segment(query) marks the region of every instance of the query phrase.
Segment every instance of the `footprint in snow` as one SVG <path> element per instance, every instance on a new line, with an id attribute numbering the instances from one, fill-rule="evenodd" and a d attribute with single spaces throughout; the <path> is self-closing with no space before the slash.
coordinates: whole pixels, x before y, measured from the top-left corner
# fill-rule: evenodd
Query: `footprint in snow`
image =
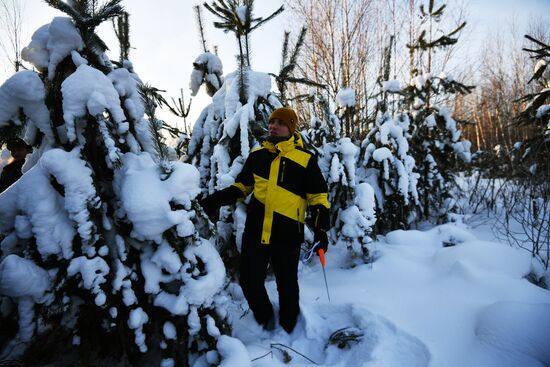
<path id="1" fill-rule="evenodd" d="M 230 311 L 233 335 L 245 345 L 252 361 L 251 365 L 260 367 L 283 366 L 325 366 L 338 367 L 357 366 L 372 367 L 376 366 L 395 367 L 407 366 L 412 367 L 428 365 L 431 357 L 427 347 L 418 339 L 399 329 L 387 319 L 372 313 L 364 307 L 351 305 L 309 304 L 301 304 L 301 314 L 295 328 L 291 334 L 286 333 L 279 325 L 272 331 L 266 331 L 256 323 L 251 312 L 246 312 L 247 308 L 245 303 Z"/>

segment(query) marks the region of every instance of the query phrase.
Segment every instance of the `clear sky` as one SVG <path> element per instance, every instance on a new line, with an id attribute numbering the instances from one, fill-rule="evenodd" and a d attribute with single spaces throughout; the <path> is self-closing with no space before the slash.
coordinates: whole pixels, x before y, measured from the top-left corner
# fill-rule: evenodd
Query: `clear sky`
<path id="1" fill-rule="evenodd" d="M 130 55 L 136 71 L 144 81 L 168 92 L 167 96 L 179 97 L 179 89 L 183 87 L 186 97 L 189 97 L 188 86 L 193 61 L 201 52 L 193 6 L 202 2 L 182 0 L 125 0 L 122 4 L 130 14 L 131 38 L 132 49 Z M 503 32 L 513 19 L 522 28 L 529 16 L 538 15 L 550 23 L 550 0 L 469 0 L 469 12 L 468 21 L 473 44 L 481 44 L 488 32 Z M 283 33 L 289 26 L 289 18 L 283 13 L 267 24 L 253 32 L 251 37 L 252 49 L 252 68 L 257 71 L 268 72 L 277 72 L 280 65 L 280 57 Z M 235 70 L 236 42 L 232 34 L 226 34 L 212 25 L 213 17 L 204 9 L 206 34 L 211 46 L 216 44 L 219 48 L 218 53 L 224 65 L 224 74 Z M 23 44 L 27 45 L 33 32 L 40 26 L 50 22 L 52 17 L 64 14 L 51 8 L 43 0 L 20 0 L 24 5 L 24 16 Z M 112 30 L 111 24 L 107 22 L 99 28 L 99 34 L 113 50 L 110 54 L 111 59 L 118 59 L 118 46 Z M 255 16 L 267 16 L 283 4 L 283 0 L 256 0 Z M 192 122 L 210 99 L 202 90 L 193 100 L 190 117 Z M 5 66 L 0 69 L 0 82 L 10 75 Z M 167 122 L 176 122 L 176 118 L 165 114 Z"/>
<path id="2" fill-rule="evenodd" d="M 548 24 L 550 24 L 550 0 L 470 0 L 468 24 L 473 30 L 473 35 L 474 41 L 483 40 L 485 34 L 496 32 L 506 32 L 512 22 L 516 25 L 520 31 L 525 31 L 526 22 L 533 17 L 542 19 Z"/>

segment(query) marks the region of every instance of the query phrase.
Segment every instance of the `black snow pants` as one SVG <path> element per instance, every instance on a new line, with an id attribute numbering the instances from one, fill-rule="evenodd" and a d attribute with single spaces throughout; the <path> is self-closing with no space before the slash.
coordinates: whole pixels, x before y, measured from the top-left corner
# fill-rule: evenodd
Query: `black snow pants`
<path id="1" fill-rule="evenodd" d="M 271 244 L 267 245 L 243 241 L 240 262 L 240 285 L 257 322 L 265 327 L 273 317 L 273 308 L 268 296 L 265 286 L 265 280 L 268 266 L 270 262 L 275 276 L 279 298 L 279 324 L 289 333 L 294 329 L 300 311 L 299 306 L 299 291 L 297 275 L 300 250 L 299 245 Z"/>

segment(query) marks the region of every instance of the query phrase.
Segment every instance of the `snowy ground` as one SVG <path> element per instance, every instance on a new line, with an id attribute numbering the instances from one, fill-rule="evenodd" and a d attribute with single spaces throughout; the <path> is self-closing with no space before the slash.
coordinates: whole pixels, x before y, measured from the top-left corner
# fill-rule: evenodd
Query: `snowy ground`
<path id="1" fill-rule="evenodd" d="M 271 332 L 265 331 L 255 323 L 244 302 L 230 311 L 233 335 L 245 344 L 253 366 L 391 366 L 503 367 L 550 366 L 550 292 L 530 283 L 523 277 L 531 271 L 531 258 L 527 251 L 512 248 L 505 244 L 492 241 L 491 223 L 484 223 L 476 228 L 462 224 L 447 224 L 424 231 L 395 231 L 378 240 L 373 247 L 377 259 L 373 263 L 345 269 L 345 251 L 332 247 L 327 255 L 327 276 L 330 289 L 331 303 L 327 298 L 321 268 L 315 257 L 300 270 L 301 304 L 302 313 L 296 328 L 290 336 L 279 327 Z M 362 337 L 343 348 L 328 343 L 331 334 L 342 328 Z M 268 290 L 276 306 L 276 287 L 274 281 L 269 281 Z M 234 290 L 238 298 L 240 288 L 235 285 Z M 444 248 L 444 243 L 457 245 Z"/>

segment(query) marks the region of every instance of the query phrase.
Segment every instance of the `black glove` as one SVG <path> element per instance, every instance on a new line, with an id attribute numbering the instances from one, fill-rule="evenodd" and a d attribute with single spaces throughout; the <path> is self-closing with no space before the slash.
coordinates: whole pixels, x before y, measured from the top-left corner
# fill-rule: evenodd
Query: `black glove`
<path id="1" fill-rule="evenodd" d="M 242 191 L 238 188 L 232 185 L 224 189 L 215 192 L 210 195 L 204 196 L 198 199 L 198 202 L 205 212 L 212 220 L 217 219 L 218 215 L 218 209 L 222 206 L 231 204 L 243 196 Z"/>
<path id="2" fill-rule="evenodd" d="M 322 205 L 315 205 L 310 208 L 311 212 L 311 224 L 314 229 L 314 244 L 319 243 L 316 248 L 317 255 L 319 249 L 323 249 L 326 253 L 328 249 L 328 242 L 327 231 L 330 227 L 329 226 L 329 210 Z"/>
<path id="3" fill-rule="evenodd" d="M 198 202 L 210 219 L 216 218 L 218 206 L 216 202 L 216 198 L 212 196 L 206 196 L 199 199 Z"/>
<path id="4" fill-rule="evenodd" d="M 317 244 L 315 248 L 317 255 L 319 255 L 319 250 L 322 249 L 326 253 L 328 249 L 328 239 L 327 234 L 325 231 L 321 230 L 315 230 L 314 237 L 314 244 Z"/>

